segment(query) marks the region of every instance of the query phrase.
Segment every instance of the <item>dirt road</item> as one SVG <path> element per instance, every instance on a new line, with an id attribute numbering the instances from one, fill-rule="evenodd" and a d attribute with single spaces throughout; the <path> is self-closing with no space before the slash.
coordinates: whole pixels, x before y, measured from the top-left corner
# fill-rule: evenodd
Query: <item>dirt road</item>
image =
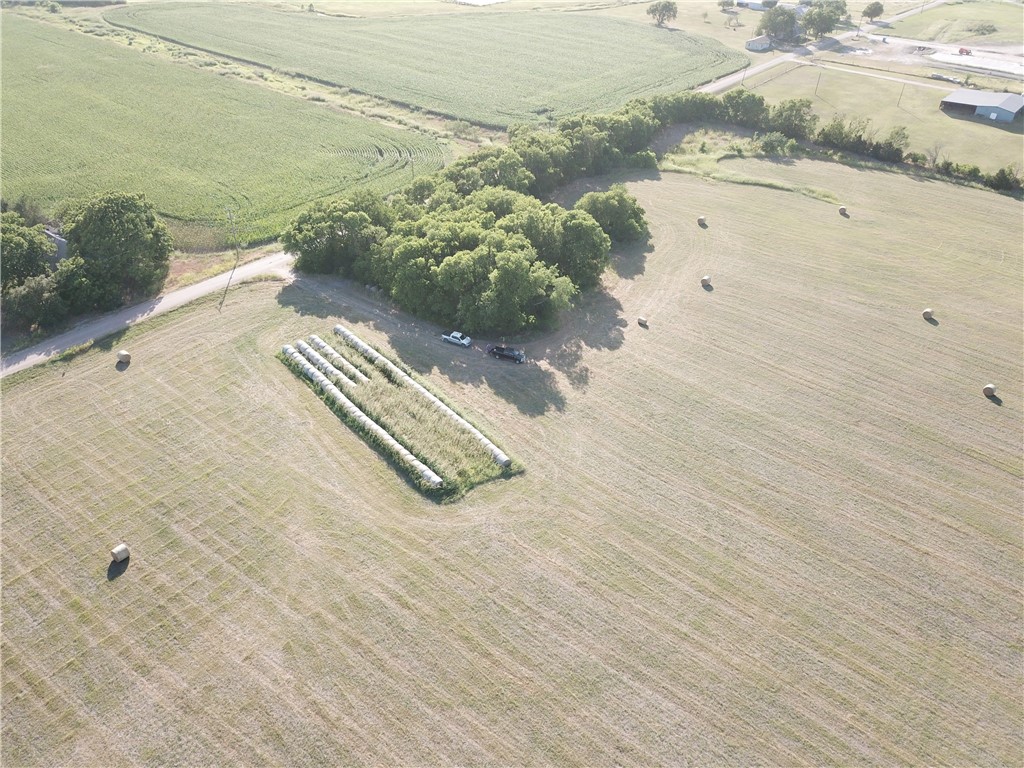
<path id="1" fill-rule="evenodd" d="M 232 285 L 260 274 L 273 273 L 285 276 L 291 275 L 292 256 L 279 252 L 238 267 L 233 273 L 224 273 L 153 299 L 82 323 L 70 330 L 6 357 L 0 363 L 0 378 L 42 362 L 72 347 L 103 338 L 144 320 L 170 311 L 201 297 L 224 290 L 230 280 Z"/>

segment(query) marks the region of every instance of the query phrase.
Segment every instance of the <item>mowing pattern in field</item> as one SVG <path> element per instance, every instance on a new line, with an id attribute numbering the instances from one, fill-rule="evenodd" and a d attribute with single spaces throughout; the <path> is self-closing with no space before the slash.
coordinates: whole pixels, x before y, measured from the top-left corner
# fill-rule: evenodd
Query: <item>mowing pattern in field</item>
<path id="1" fill-rule="evenodd" d="M 373 304 L 342 284 L 307 280 L 232 290 L 220 314 L 213 299 L 70 362 L 3 381 L 2 758 L 3 764 L 770 765 L 1016 765 L 1023 749 L 1021 476 L 1022 230 L 1019 203 L 987 192 L 804 161 L 785 164 L 743 160 L 735 173 L 831 191 L 851 212 L 806 196 L 669 174 L 628 183 L 652 221 L 653 250 L 618 256 L 607 294 L 590 297 L 568 318 L 565 333 L 526 342 L 531 364 L 513 365 L 440 343 L 436 328 Z M 411 368 L 530 469 L 519 477 L 478 487 L 456 504 L 434 505 L 405 484 L 273 357 L 282 341 L 337 322 Z M 108 549 L 122 539 L 133 548 L 125 574 L 107 581 Z M 112 352 L 122 346 L 134 353 L 130 368 L 117 372 Z M 989 381 L 1000 387 L 1001 405 L 981 396 Z M 919 315 L 930 305 L 938 325 Z"/>
<path id="2" fill-rule="evenodd" d="M 243 83 L 160 61 L 129 49 L 6 13 L 3 20 L 2 155 L 3 195 L 11 200 L 25 195 L 51 209 L 67 199 L 113 189 L 144 192 L 162 214 L 185 224 L 193 223 L 228 230 L 224 212 L 229 206 L 251 229 L 246 234 L 255 239 L 272 237 L 310 201 L 361 186 L 390 190 L 411 180 L 410 158 L 420 173 L 440 168 L 445 157 L 439 145 L 418 133 L 397 130 Z"/>
<path id="3" fill-rule="evenodd" d="M 394 101 L 497 127 L 537 119 L 538 115 L 610 110 L 635 97 L 683 90 L 741 68 L 748 59 L 710 39 L 622 20 L 561 13 L 531 13 L 421 16 L 390 19 L 344 19 L 276 11 L 247 5 L 174 3 L 127 6 L 105 12 L 106 20 L 196 47 L 339 84 Z"/>

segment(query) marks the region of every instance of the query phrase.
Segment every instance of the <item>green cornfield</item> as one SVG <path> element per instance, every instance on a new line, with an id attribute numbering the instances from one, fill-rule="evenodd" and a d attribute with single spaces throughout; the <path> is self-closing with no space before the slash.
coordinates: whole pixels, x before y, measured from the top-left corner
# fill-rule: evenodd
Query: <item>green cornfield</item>
<path id="1" fill-rule="evenodd" d="M 444 165 L 446 148 L 421 133 L 396 129 L 241 81 L 177 65 L 126 48 L 5 12 L 2 31 L 2 194 L 7 201 L 27 197 L 50 214 L 64 202 L 111 190 L 143 192 L 173 229 L 178 246 L 217 247 L 236 237 L 253 241 L 273 239 L 288 221 L 312 201 L 362 187 L 391 191 L 412 180 L 412 170 L 426 174 Z M 237 224 L 232 236 L 229 215 Z"/>
<path id="2" fill-rule="evenodd" d="M 107 22 L 193 47 L 349 88 L 406 105 L 494 127 L 587 111 L 609 111 L 636 97 L 684 90 L 744 67 L 748 58 L 710 39 L 626 20 L 569 13 L 520 13 L 448 14 L 371 19 L 340 18 L 239 4 L 135 4 L 106 11 Z"/>

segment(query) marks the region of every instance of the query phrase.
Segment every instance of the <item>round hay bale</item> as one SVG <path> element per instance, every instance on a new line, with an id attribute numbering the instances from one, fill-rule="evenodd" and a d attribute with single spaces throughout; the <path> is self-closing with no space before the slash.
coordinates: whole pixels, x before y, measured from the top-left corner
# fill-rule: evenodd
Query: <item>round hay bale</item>
<path id="1" fill-rule="evenodd" d="M 986 397 L 994 397 L 996 393 L 996 388 L 994 384 L 988 384 L 983 387 L 983 392 Z"/>
<path id="2" fill-rule="evenodd" d="M 129 550 L 126 544 L 121 543 L 111 550 L 111 556 L 114 562 L 121 562 L 127 559 L 130 555 Z"/>
<path id="3" fill-rule="evenodd" d="M 933 311 L 930 307 L 923 310 L 922 315 L 924 319 L 929 320 L 933 318 Z"/>
<path id="4" fill-rule="evenodd" d="M 131 355 L 128 351 L 124 350 L 119 350 L 117 354 L 118 361 L 122 363 L 130 363 L 131 359 Z"/>
<path id="5" fill-rule="evenodd" d="M 700 281 L 702 286 L 706 287 L 711 284 L 711 275 L 704 275 Z"/>
<path id="6" fill-rule="evenodd" d="M 697 218 L 697 222 L 699 226 L 706 226 L 706 219 L 704 216 L 700 216 Z"/>
<path id="7" fill-rule="evenodd" d="M 847 210 L 846 206 L 840 206 L 839 209 L 839 213 L 842 217 L 847 215 Z"/>
<path id="8" fill-rule="evenodd" d="M 641 316 L 637 318 L 637 321 L 640 326 L 644 327 L 648 327 L 648 322 L 646 318 Z"/>

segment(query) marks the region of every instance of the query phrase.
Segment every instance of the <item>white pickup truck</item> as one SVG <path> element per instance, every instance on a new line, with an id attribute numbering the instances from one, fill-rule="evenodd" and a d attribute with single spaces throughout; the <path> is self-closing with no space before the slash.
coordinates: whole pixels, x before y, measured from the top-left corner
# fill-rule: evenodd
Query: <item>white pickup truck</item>
<path id="1" fill-rule="evenodd" d="M 472 343 L 472 339 L 458 331 L 454 331 L 442 335 L 442 340 L 447 342 L 465 347 L 469 347 Z"/>

